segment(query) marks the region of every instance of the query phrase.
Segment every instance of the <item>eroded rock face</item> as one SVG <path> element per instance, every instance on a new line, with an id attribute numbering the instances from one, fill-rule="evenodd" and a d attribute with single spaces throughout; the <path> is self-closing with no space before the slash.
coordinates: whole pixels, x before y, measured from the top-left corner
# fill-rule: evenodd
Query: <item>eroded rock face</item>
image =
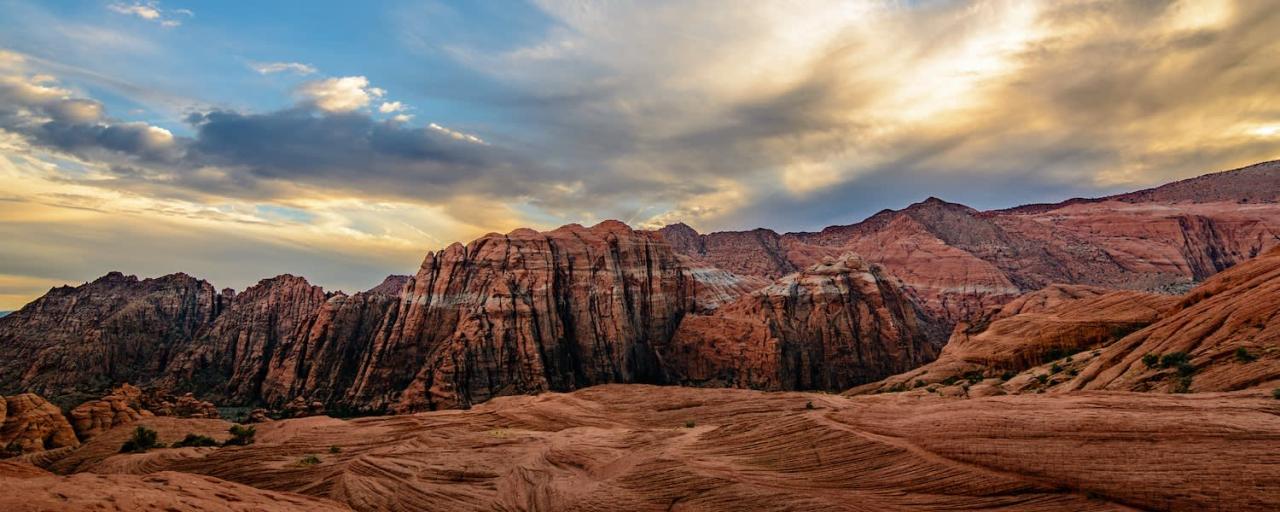
<path id="1" fill-rule="evenodd" d="M 429 256 L 407 286 L 393 320 L 386 322 L 367 353 L 347 400 L 353 404 L 384 405 L 400 411 L 466 406 L 499 395 L 570 389 L 607 382 L 654 382 L 662 379 L 652 345 L 670 337 L 687 311 L 694 309 L 697 284 L 660 236 L 634 231 L 620 222 L 609 221 L 590 228 L 572 225 L 542 234 L 528 229 L 484 237 L 464 246 L 459 243 Z"/>
<path id="2" fill-rule="evenodd" d="M 106 392 L 115 384 L 150 379 L 161 373 L 171 352 L 211 324 L 225 303 L 209 283 L 181 274 L 143 280 L 113 272 L 90 283 L 77 287 L 59 287 L 0 321 L 0 392 L 31 391 L 50 397 L 75 392 L 97 395 Z"/>
<path id="3" fill-rule="evenodd" d="M 775 278 L 829 257 L 851 251 L 885 267 L 887 272 L 903 281 L 929 314 L 950 324 L 973 319 L 986 309 L 1056 282 L 1145 291 L 1180 293 L 1208 277 L 1280 244 L 1280 163 L 1270 162 L 1242 169 L 1199 177 L 1153 189 L 1115 196 L 986 212 L 932 198 L 900 210 L 885 210 L 857 224 L 832 226 L 819 232 L 779 234 L 768 230 L 699 234 L 681 223 L 658 230 L 679 253 L 740 275 Z"/>
<path id="4" fill-rule="evenodd" d="M 180 347 L 163 374 L 174 389 L 200 389 L 228 401 L 248 401 L 260 396 L 262 384 L 268 372 L 269 364 L 284 343 L 313 318 L 315 313 L 328 299 L 323 289 L 309 284 L 305 279 L 290 275 L 266 279 L 236 295 L 227 308 L 214 322 L 208 332 Z"/>
<path id="5" fill-rule="evenodd" d="M 940 341 L 939 330 L 920 314 L 915 304 L 903 294 L 900 283 L 856 256 L 849 255 L 812 266 L 801 273 L 789 275 L 706 316 L 688 316 L 670 342 L 658 350 L 671 382 L 691 385 L 782 390 L 826 389 L 840 390 L 912 368 L 934 359 Z"/>
<path id="6" fill-rule="evenodd" d="M 0 407 L 6 411 L 0 415 L 0 446 L 7 454 L 38 452 L 58 448 L 79 446 L 79 442 L 71 425 L 62 414 L 59 408 L 33 393 L 26 393 L 0 398 Z"/>

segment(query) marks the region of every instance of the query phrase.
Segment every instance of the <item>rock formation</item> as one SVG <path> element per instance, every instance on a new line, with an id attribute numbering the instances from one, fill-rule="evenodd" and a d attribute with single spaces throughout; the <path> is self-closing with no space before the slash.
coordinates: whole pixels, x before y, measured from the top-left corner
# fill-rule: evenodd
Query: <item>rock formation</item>
<path id="1" fill-rule="evenodd" d="M 35 394 L 25 393 L 13 396 L 0 397 L 0 447 L 6 455 L 36 452 L 65 447 L 75 447 L 80 444 L 71 425 L 57 407 Z"/>
<path id="2" fill-rule="evenodd" d="M 126 383 L 115 389 L 107 396 L 81 404 L 70 412 L 71 423 L 76 433 L 82 441 L 118 426 L 130 424 L 153 414 L 142 407 L 142 391 Z"/>
<path id="3" fill-rule="evenodd" d="M 123 382 L 138 382 L 152 378 L 163 371 L 165 362 L 176 345 L 191 339 L 218 316 L 225 303 L 209 283 L 181 274 L 143 280 L 113 272 L 90 283 L 77 287 L 64 286 L 52 289 L 44 296 L 0 320 L 0 393 L 26 391 L 52 397 L 74 392 L 96 396 Z"/>
<path id="4" fill-rule="evenodd" d="M 867 264 L 857 256 L 851 255 L 817 264 L 800 273 L 789 275 L 706 316 L 688 316 L 669 343 L 660 346 L 659 354 L 671 382 L 692 385 L 780 390 L 813 389 L 838 390 L 913 368 L 933 359 L 940 344 L 937 327 L 919 313 L 915 304 L 903 294 L 900 283 L 886 275 L 882 268 Z"/>
<path id="5" fill-rule="evenodd" d="M 1075 285 L 1053 285 L 1041 290 L 1023 295 L 1001 307 L 993 307 L 972 322 L 958 325 L 936 361 L 875 383 L 855 388 L 849 393 L 896 391 L 940 385 L 946 387 L 969 381 L 973 384 L 1005 375 L 1019 373 L 1047 362 L 1064 358 L 1068 355 L 1104 347 L 1128 334 L 1154 323 L 1178 301 L 1177 297 L 1130 291 L 1118 291 Z M 997 382 L 991 382 L 988 392 L 1005 391 Z M 943 394 L 956 394 L 957 390 L 944 390 Z M 974 392 L 982 395 L 982 388 Z"/>
<path id="6" fill-rule="evenodd" d="M 701 262 L 745 276 L 776 278 L 831 256 L 853 251 L 902 280 L 930 314 L 952 324 L 973 318 L 992 305 L 997 306 L 1022 293 L 1036 290 L 1052 283 L 1078 284 L 1145 291 L 1180 292 L 1216 273 L 1280 244 L 1280 162 L 1272 162 L 1174 183 L 1159 188 L 1115 196 L 985 212 L 932 198 L 900 210 L 885 210 L 857 224 L 832 226 L 821 231 L 779 234 L 768 230 L 699 234 L 682 223 L 658 230 L 678 252 Z"/>

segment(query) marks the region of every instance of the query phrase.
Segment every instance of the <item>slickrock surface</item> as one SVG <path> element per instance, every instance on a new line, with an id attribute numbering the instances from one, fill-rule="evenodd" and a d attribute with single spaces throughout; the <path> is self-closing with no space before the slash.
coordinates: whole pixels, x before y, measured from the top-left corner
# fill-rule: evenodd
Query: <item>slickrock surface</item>
<path id="1" fill-rule="evenodd" d="M 778 390 L 843 389 L 913 368 L 933 359 L 940 341 L 939 329 L 920 315 L 915 304 L 903 294 L 900 283 L 886 275 L 881 267 L 869 265 L 855 255 L 819 263 L 800 273 L 789 275 L 708 315 L 686 317 L 669 344 L 660 346 L 659 353 L 670 382 L 690 385 Z"/>
<path id="2" fill-rule="evenodd" d="M 1280 248 L 1219 274 L 1187 294 L 1177 305 L 1177 310 L 1149 327 L 1128 336 L 1104 350 L 1099 358 L 1081 372 L 1080 376 L 1067 385 L 1067 389 L 1153 390 L 1160 391 L 1175 389 L 1181 381 L 1178 368 L 1148 368 L 1141 359 L 1148 354 L 1161 356 L 1176 352 L 1186 353 L 1194 372 L 1185 391 L 1228 391 L 1262 386 L 1268 389 L 1280 385 Z"/>
<path id="3" fill-rule="evenodd" d="M 960 324 L 936 362 L 871 384 L 851 389 L 850 394 L 911 390 L 911 394 L 937 393 L 947 396 L 983 396 L 1008 393 L 1068 392 L 1081 389 L 1147 392 L 1216 392 L 1252 389 L 1268 392 L 1280 386 L 1280 248 L 1224 271 L 1181 297 L 1177 297 L 1056 285 L 1024 296 L 988 314 L 973 325 Z"/>
<path id="4" fill-rule="evenodd" d="M 177 511 L 182 510 L 254 512 L 269 510 L 316 512 L 351 510 L 330 501 L 285 493 L 266 491 L 205 476 L 168 472 L 143 475 L 115 475 L 79 474 L 68 476 L 49 476 L 26 478 L 7 478 L 0 476 L 5 492 L 0 494 L 0 510 L 16 512 L 72 511 Z"/>
<path id="5" fill-rule="evenodd" d="M 60 409 L 37 395 L 30 393 L 16 395 L 0 398 L 0 429 L 0 447 L 6 455 L 11 455 L 10 450 L 22 453 L 38 452 L 65 447 L 74 447 L 80 444 L 71 425 L 63 415 Z"/>
<path id="6" fill-rule="evenodd" d="M 130 439 L 136 426 L 141 426 L 157 432 L 158 442 L 168 445 L 181 440 L 189 433 L 207 436 L 221 442 L 230 437 L 229 430 L 231 423 L 223 420 L 211 419 L 188 419 L 168 417 L 152 417 L 141 419 L 132 426 L 114 429 L 87 440 L 77 449 L 50 460 L 35 461 L 58 474 L 68 474 L 73 472 L 90 471 L 106 473 L 155 471 L 160 467 L 159 461 L 193 457 L 214 449 L 210 447 L 170 449 L 153 449 L 143 453 L 119 453 L 123 444 Z"/>
<path id="7" fill-rule="evenodd" d="M 202 474 L 273 491 L 295 492 L 338 501 L 358 510 L 967 510 L 1002 507 L 1019 510 L 1268 510 L 1280 506 L 1280 401 L 1239 396 L 1088 393 L 1068 396 L 1028 395 L 962 400 L 894 394 L 865 397 L 609 384 L 565 394 L 499 398 L 470 409 L 341 421 L 318 416 L 259 425 L 258 441 L 252 446 L 206 450 L 171 458 L 152 455 L 147 465 L 115 466 L 120 471 L 178 471 Z M 298 463 L 308 453 L 321 459 L 316 465 Z"/>
<path id="8" fill-rule="evenodd" d="M 899 391 L 938 384 L 949 385 L 975 372 L 984 378 L 997 377 L 1006 372 L 1017 373 L 1042 364 L 1048 359 L 1059 359 L 1067 355 L 1106 346 L 1130 333 L 1154 323 L 1180 300 L 1172 296 L 1071 285 L 1053 285 L 1039 291 L 1026 294 L 1001 307 L 992 308 L 973 322 L 958 325 L 936 361 L 875 383 L 849 390 L 854 394 L 872 392 Z"/>

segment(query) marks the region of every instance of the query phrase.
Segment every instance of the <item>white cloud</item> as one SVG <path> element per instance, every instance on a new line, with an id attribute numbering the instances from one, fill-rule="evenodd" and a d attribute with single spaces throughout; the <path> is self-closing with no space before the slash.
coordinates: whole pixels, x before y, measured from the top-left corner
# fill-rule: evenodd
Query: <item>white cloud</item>
<path id="1" fill-rule="evenodd" d="M 309 75 L 317 72 L 316 68 L 308 64 L 293 62 L 255 62 L 249 64 L 250 68 L 260 74 L 269 74 L 287 72 L 302 75 Z"/>
<path id="2" fill-rule="evenodd" d="M 392 120 L 399 123 L 406 123 L 412 120 L 413 115 L 407 114 L 398 114 L 394 116 L 393 115 Z"/>
<path id="3" fill-rule="evenodd" d="M 181 21 L 165 14 L 194 17 L 194 13 L 187 9 L 162 10 L 157 1 L 147 1 L 145 2 L 123 3 L 112 3 L 107 5 L 107 9 L 117 13 L 159 23 L 162 27 L 173 28 L 181 25 Z"/>
<path id="4" fill-rule="evenodd" d="M 386 92 L 381 89 L 369 87 L 369 80 L 363 76 L 351 76 L 347 77 L 330 78 L 309 82 L 301 86 L 297 92 L 317 107 L 328 112 L 350 112 L 367 106 L 373 98 L 381 96 Z"/>
<path id="5" fill-rule="evenodd" d="M 449 136 L 452 138 L 463 141 L 479 144 L 487 144 L 486 142 L 477 136 L 454 130 L 447 128 L 436 123 L 430 123 L 427 128 Z"/>
<path id="6" fill-rule="evenodd" d="M 402 103 L 398 101 L 392 102 L 383 102 L 378 108 L 379 113 L 389 113 L 401 111 L 406 107 Z"/>

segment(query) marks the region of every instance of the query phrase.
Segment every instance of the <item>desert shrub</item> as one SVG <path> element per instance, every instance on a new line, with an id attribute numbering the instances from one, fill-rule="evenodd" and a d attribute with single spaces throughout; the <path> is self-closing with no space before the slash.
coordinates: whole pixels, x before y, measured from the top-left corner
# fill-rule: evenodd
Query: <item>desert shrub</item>
<path id="1" fill-rule="evenodd" d="M 1163 355 L 1160 360 L 1161 366 L 1165 368 L 1176 367 L 1189 362 L 1190 358 L 1185 352 L 1172 352 Z"/>
<path id="2" fill-rule="evenodd" d="M 299 460 L 298 464 L 304 466 L 311 466 L 319 464 L 321 461 L 316 455 L 310 454 L 306 454 L 303 458 Z"/>
<path id="3" fill-rule="evenodd" d="M 1181 376 L 1175 385 L 1173 392 L 1176 393 L 1189 393 L 1192 382 L 1193 377 L 1189 374 Z"/>
<path id="4" fill-rule="evenodd" d="M 1051 366 L 1050 371 L 1051 374 L 1056 374 L 1062 371 L 1062 367 L 1059 364 L 1055 363 Z"/>
<path id="5" fill-rule="evenodd" d="M 945 386 L 950 386 L 955 384 L 959 381 L 959 377 L 953 375 L 948 377 L 940 383 Z"/>
<path id="6" fill-rule="evenodd" d="M 1003 381 L 1007 381 L 1014 378 L 1018 373 L 1012 370 L 1008 370 L 1003 372 L 1000 378 Z"/>
<path id="7" fill-rule="evenodd" d="M 812 401 L 808 401 L 805 405 L 806 410 L 811 410 L 815 409 L 815 407 Z"/>
<path id="8" fill-rule="evenodd" d="M 1194 365 L 1184 362 L 1177 365 L 1177 370 L 1179 375 L 1183 377 L 1188 377 L 1192 375 L 1197 371 Z"/>
<path id="9" fill-rule="evenodd" d="M 1156 354 L 1147 354 L 1143 356 L 1142 361 L 1145 366 L 1150 369 L 1157 367 L 1161 358 Z"/>
<path id="10" fill-rule="evenodd" d="M 1280 400 L 1280 388 L 1276 388 L 1272 390 L 1272 395 L 1274 399 Z"/>
<path id="11" fill-rule="evenodd" d="M 927 384 L 925 381 L 921 380 L 917 379 L 914 384 L 914 388 L 918 388 L 926 386 Z"/>
<path id="12" fill-rule="evenodd" d="M 685 428 L 694 428 L 696 425 L 694 421 L 692 420 L 687 420 L 685 423 Z"/>
<path id="13" fill-rule="evenodd" d="M 1257 358 L 1257 356 L 1251 353 L 1244 347 L 1238 347 L 1235 352 L 1235 358 L 1239 361 L 1243 363 L 1247 363 L 1255 361 Z"/>
<path id="14" fill-rule="evenodd" d="M 1041 384 L 1047 383 L 1048 379 L 1048 375 L 1046 374 L 1040 374 L 1035 377 L 1037 381 Z"/>
<path id="15" fill-rule="evenodd" d="M 977 383 L 982 381 L 985 377 L 982 371 L 971 371 L 964 374 L 964 379 L 972 383 Z"/>
<path id="16" fill-rule="evenodd" d="M 5 458 L 18 456 L 23 454 L 23 447 L 16 441 L 14 441 L 9 443 L 4 447 L 3 452 L 0 452 L 0 458 Z"/>
<path id="17" fill-rule="evenodd" d="M 1078 375 L 1079 374 L 1079 370 L 1075 368 L 1073 368 L 1068 371 L 1068 375 L 1072 377 L 1074 377 Z"/>
<path id="18" fill-rule="evenodd" d="M 906 384 L 904 382 L 900 382 L 888 388 L 888 392 L 895 393 L 902 392 L 907 390 Z"/>
<path id="19" fill-rule="evenodd" d="M 233 438 L 227 440 L 223 445 L 230 446 L 245 446 L 253 443 L 256 432 L 256 428 L 252 426 L 246 427 L 239 425 L 232 425 L 229 431 Z"/>
<path id="20" fill-rule="evenodd" d="M 218 442 L 214 439 L 210 437 L 192 433 L 188 433 L 183 439 L 173 444 L 172 447 L 176 448 L 185 447 L 202 447 L 217 446 Z"/>
<path id="21" fill-rule="evenodd" d="M 122 445 L 119 453 L 139 453 L 147 451 L 149 449 L 163 447 L 158 441 L 158 436 L 157 432 L 142 426 L 137 426 L 132 433 L 131 438 Z"/>
<path id="22" fill-rule="evenodd" d="M 342 451 L 340 447 L 335 445 L 329 447 L 329 453 L 333 454 L 337 454 L 341 452 Z"/>

